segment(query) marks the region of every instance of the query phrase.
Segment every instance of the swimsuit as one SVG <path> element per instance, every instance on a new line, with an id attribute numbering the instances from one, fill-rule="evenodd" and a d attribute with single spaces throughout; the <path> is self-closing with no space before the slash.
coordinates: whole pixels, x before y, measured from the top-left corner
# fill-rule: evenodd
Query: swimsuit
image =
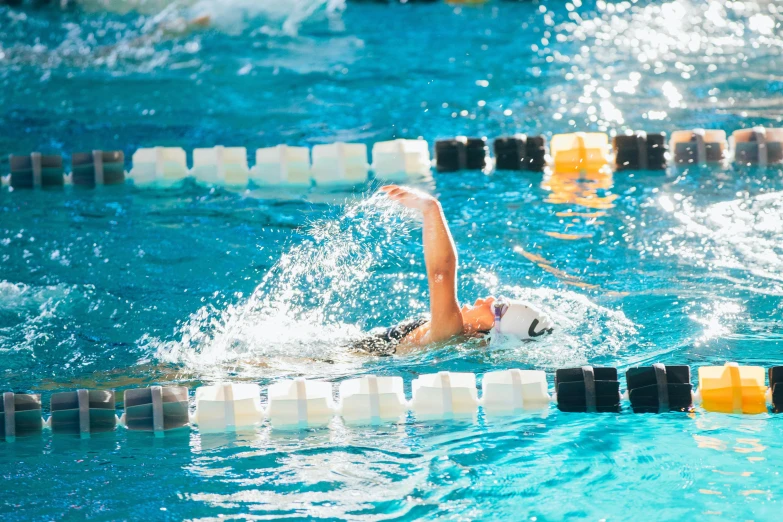
<path id="1" fill-rule="evenodd" d="M 390 356 L 395 354 L 397 347 L 407 335 L 429 321 L 429 318 L 418 318 L 402 322 L 393 327 L 387 328 L 378 328 L 371 331 L 367 336 L 352 343 L 351 348 L 355 350 L 378 356 Z"/>
<path id="2" fill-rule="evenodd" d="M 397 347 L 403 340 L 406 336 L 417 328 L 429 322 L 430 318 L 426 316 L 415 319 L 410 319 L 390 328 L 375 328 L 371 330 L 369 334 L 358 340 L 353 342 L 350 346 L 352 350 L 382 357 L 389 357 L 397 353 Z M 484 338 L 489 334 L 491 330 L 480 330 L 473 335 Z"/>

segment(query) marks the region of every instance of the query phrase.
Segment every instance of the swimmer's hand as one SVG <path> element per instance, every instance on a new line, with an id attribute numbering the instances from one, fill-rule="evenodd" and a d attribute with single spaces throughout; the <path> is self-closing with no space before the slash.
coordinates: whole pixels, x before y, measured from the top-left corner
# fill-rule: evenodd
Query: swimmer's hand
<path id="1" fill-rule="evenodd" d="M 440 206 L 436 198 L 419 190 L 395 185 L 388 185 L 381 187 L 381 191 L 385 192 L 389 198 L 406 207 L 426 213 L 432 210 L 439 210 Z"/>

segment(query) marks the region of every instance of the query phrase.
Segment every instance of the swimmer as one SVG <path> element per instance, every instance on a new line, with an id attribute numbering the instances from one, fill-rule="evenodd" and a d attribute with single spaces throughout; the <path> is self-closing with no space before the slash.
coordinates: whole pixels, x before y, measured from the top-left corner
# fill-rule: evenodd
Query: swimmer
<path id="1" fill-rule="evenodd" d="M 97 63 L 113 62 L 117 57 L 134 56 L 137 50 L 149 48 L 161 43 L 179 38 L 185 38 L 196 32 L 204 31 L 211 28 L 212 20 L 209 15 L 203 15 L 190 19 L 179 17 L 171 19 L 163 15 L 169 13 L 167 11 L 149 20 L 141 30 L 142 34 L 132 39 L 122 40 L 118 43 L 108 45 L 96 46 L 87 54 L 81 54 L 61 53 L 60 47 L 44 51 L 28 45 L 20 45 L 4 49 L 0 54 L 0 58 L 15 65 L 41 65 L 46 64 L 48 68 L 53 63 L 65 62 L 68 66 L 86 68 Z"/>
<path id="2" fill-rule="evenodd" d="M 369 336 L 354 343 L 353 348 L 375 355 L 389 355 L 405 353 L 423 346 L 478 336 L 489 336 L 492 340 L 507 337 L 523 340 L 536 338 L 553 332 L 553 324 L 548 316 L 529 304 L 519 301 L 493 297 L 480 298 L 471 306 L 459 306 L 456 287 L 458 263 L 455 245 L 440 204 L 436 198 L 418 190 L 394 185 L 388 185 L 381 188 L 392 201 L 421 213 L 423 217 L 423 245 L 430 297 L 430 314 L 428 318 L 410 320 L 391 328 L 370 332 Z"/>

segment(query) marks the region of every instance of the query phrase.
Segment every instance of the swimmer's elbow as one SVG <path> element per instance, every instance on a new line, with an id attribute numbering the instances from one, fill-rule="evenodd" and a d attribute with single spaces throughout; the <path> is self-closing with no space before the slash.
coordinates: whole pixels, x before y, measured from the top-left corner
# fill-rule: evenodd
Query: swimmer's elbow
<path id="1" fill-rule="evenodd" d="M 437 263 L 433 263 L 433 267 L 428 267 L 428 278 L 434 283 L 441 283 L 453 280 L 457 270 L 457 260 L 456 256 L 446 256 L 438 261 Z"/>
<path id="2" fill-rule="evenodd" d="M 429 333 L 429 337 L 428 341 L 434 343 L 446 342 L 462 334 L 463 332 L 463 322 L 461 314 L 457 309 L 457 313 L 449 315 L 449 317 L 437 319 L 433 318 L 432 325 Z"/>

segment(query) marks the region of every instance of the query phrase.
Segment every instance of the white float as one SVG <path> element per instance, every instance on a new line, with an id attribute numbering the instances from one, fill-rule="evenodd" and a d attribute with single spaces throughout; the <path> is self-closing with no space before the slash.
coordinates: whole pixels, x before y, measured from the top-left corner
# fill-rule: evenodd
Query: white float
<path id="1" fill-rule="evenodd" d="M 136 185 L 173 183 L 187 177 L 188 173 L 185 150 L 181 148 L 170 147 L 139 148 L 132 156 L 132 168 L 129 175 Z"/>
<path id="2" fill-rule="evenodd" d="M 551 398 L 547 390 L 546 375 L 544 371 L 511 369 L 502 371 L 489 372 L 484 375 L 482 381 L 482 402 L 485 411 L 490 413 L 501 412 L 514 412 L 524 410 L 533 410 L 547 408 Z"/>
<path id="3" fill-rule="evenodd" d="M 273 427 L 315 427 L 327 425 L 336 412 L 332 397 L 332 384 L 327 382 L 313 381 L 297 378 L 276 383 L 271 385 L 268 390 L 268 405 L 267 414 Z"/>
<path id="4" fill-rule="evenodd" d="M 190 174 L 198 181 L 211 184 L 238 187 L 243 187 L 247 186 L 250 174 L 247 159 L 247 150 L 243 147 L 225 147 L 219 145 L 211 148 L 198 148 L 193 150 L 193 168 Z"/>
<path id="5" fill-rule="evenodd" d="M 403 381 L 401 377 L 379 377 L 371 375 L 355 379 L 346 380 L 340 383 L 339 390 L 340 400 L 338 410 L 342 417 L 349 423 L 372 423 L 391 420 L 396 420 L 402 417 L 406 411 L 406 402 L 403 387 Z"/>
<path id="6" fill-rule="evenodd" d="M 475 374 L 468 373 L 440 372 L 436 374 L 427 374 L 413 380 L 411 408 L 418 417 L 425 418 L 448 418 L 454 416 L 461 416 L 474 414 L 477 410 L 478 404 L 478 399 Z"/>
<path id="7" fill-rule="evenodd" d="M 196 411 L 193 419 L 199 426 L 199 430 L 203 432 L 219 432 L 251 427 L 258 424 L 262 421 L 263 413 L 260 401 L 260 389 L 258 385 L 250 383 L 240 384 L 221 383 L 217 385 L 198 388 L 196 392 Z"/>
<path id="8" fill-rule="evenodd" d="M 372 167 L 376 178 L 392 181 L 403 181 L 410 177 L 421 177 L 430 175 L 431 165 L 428 142 L 421 140 L 397 139 L 396 140 L 374 143 L 372 150 Z"/>
<path id="9" fill-rule="evenodd" d="M 257 149 L 255 165 L 251 171 L 251 178 L 257 185 L 290 185 L 307 186 L 311 185 L 310 150 L 306 147 L 293 147 L 285 145 L 278 145 L 274 147 Z"/>
<path id="10" fill-rule="evenodd" d="M 316 183 L 321 185 L 338 184 L 355 184 L 364 183 L 368 177 L 369 166 L 367 160 L 367 147 L 363 144 L 353 144 L 338 142 L 333 144 L 317 145 L 312 148 L 312 176 Z"/>

